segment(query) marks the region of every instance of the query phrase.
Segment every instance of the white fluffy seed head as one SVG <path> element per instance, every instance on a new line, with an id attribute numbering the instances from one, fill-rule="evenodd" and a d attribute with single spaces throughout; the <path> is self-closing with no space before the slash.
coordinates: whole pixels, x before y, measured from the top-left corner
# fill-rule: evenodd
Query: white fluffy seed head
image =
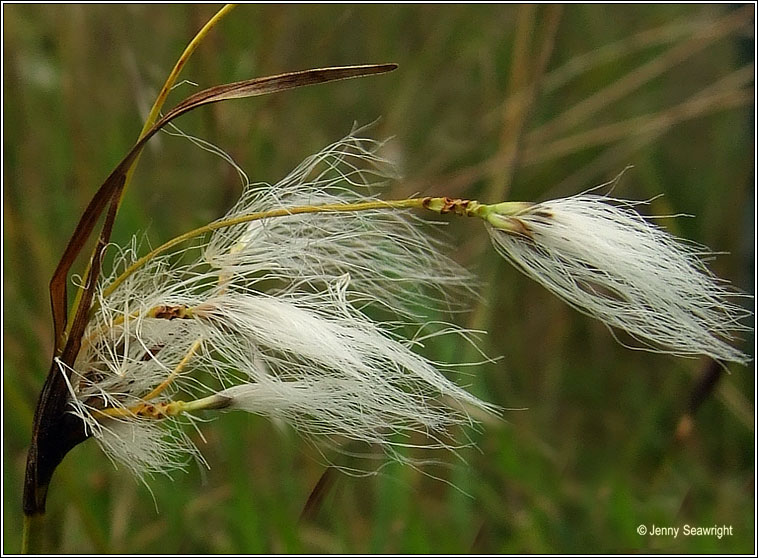
<path id="1" fill-rule="evenodd" d="M 268 293 L 284 292 L 294 286 L 322 290 L 346 273 L 351 277 L 347 288 L 353 301 L 364 299 L 371 304 L 379 303 L 395 315 L 417 315 L 419 306 L 437 308 L 442 299 L 450 309 L 461 309 L 462 292 L 473 294 L 474 279 L 470 272 L 444 256 L 445 246 L 427 233 L 428 224 L 408 211 L 378 209 L 369 211 L 296 215 L 246 223 L 220 230 L 212 236 L 204 253 L 205 260 L 223 276 L 244 277 L 250 287 L 266 280 Z M 284 179 L 275 185 L 259 184 L 246 189 L 239 201 L 222 219 L 228 219 L 251 213 L 307 205 L 341 204 L 368 201 L 395 174 L 391 164 L 377 155 L 382 145 L 374 141 L 350 136 L 309 157 Z"/>
<path id="2" fill-rule="evenodd" d="M 345 298 L 348 277 L 328 293 L 277 297 L 244 295 L 223 297 L 204 318 L 220 329 L 238 332 L 235 338 L 222 337 L 212 341 L 216 347 L 230 356 L 244 354 L 244 348 L 238 345 L 241 340 L 252 345 L 245 368 L 249 375 L 247 383 L 220 392 L 232 399 L 231 406 L 256 413 L 286 419 L 308 434 L 335 435 L 380 444 L 394 432 L 419 432 L 439 435 L 451 426 L 471 423 L 462 411 L 464 405 L 492 409 L 447 379 L 427 360 L 413 352 L 411 344 L 397 339 L 351 306 Z M 448 397 L 460 404 L 458 409 L 442 404 L 442 397 Z"/>
<path id="3" fill-rule="evenodd" d="M 197 450 L 181 429 L 178 417 L 168 416 L 159 421 L 125 414 L 104 420 L 98 411 L 104 408 L 133 409 L 169 376 L 172 382 L 148 402 L 155 405 L 222 394 L 227 407 L 285 420 L 306 435 L 346 438 L 379 445 L 395 457 L 395 443 L 453 448 L 455 427 L 473 425 L 466 409 L 495 410 L 446 378 L 435 364 L 417 353 L 421 342 L 404 339 L 399 332 L 410 327 L 421 330 L 420 314 L 453 309 L 472 284 L 470 275 L 444 255 L 444 247 L 421 229 L 417 218 L 402 210 L 376 210 L 353 213 L 293 215 L 220 228 L 183 254 L 157 257 L 131 275 L 106 297 L 102 290 L 137 258 L 136 244 L 121 251 L 111 275 L 105 278 L 70 381 L 71 405 L 106 452 L 140 475 L 182 467 Z M 349 203 L 371 199 L 370 190 L 392 175 L 390 166 L 377 155 L 380 144 L 350 136 L 305 161 L 278 185 L 247 185 L 241 199 L 223 219 L 274 209 L 330 203 Z M 155 315 L 154 309 L 162 306 L 192 310 L 175 320 Z M 460 334 L 468 341 L 468 332 L 445 324 L 437 334 Z M 374 311 L 388 319 L 380 323 L 368 317 Z"/>
<path id="4" fill-rule="evenodd" d="M 577 309 L 600 320 L 609 326 L 626 331 L 647 349 L 683 356 L 708 355 L 718 360 L 748 363 L 750 358 L 729 344 L 738 333 L 752 330 L 743 321 L 752 314 L 732 301 L 739 295 L 711 273 L 701 259 L 709 254 L 705 249 L 677 238 L 642 218 L 635 208 L 638 203 L 585 194 L 521 207 L 509 214 L 496 215 L 489 219 L 491 237 L 496 250 L 522 271 Z"/>

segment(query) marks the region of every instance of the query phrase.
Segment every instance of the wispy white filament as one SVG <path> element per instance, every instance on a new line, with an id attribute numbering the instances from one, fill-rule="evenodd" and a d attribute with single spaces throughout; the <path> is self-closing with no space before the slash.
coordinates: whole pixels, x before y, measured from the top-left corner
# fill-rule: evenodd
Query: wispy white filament
<path id="1" fill-rule="evenodd" d="M 739 331 L 750 331 L 743 321 L 750 313 L 732 301 L 737 294 L 711 273 L 700 258 L 710 254 L 701 247 L 677 238 L 642 218 L 635 209 L 636 203 L 587 194 L 535 204 L 516 215 L 502 216 L 502 227 L 490 226 L 490 232 L 495 248 L 521 270 L 577 309 L 599 319 L 609 326 L 626 331 L 646 348 L 683 356 L 704 354 L 719 360 L 746 363 L 751 359 L 728 343 Z"/>
<path id="2" fill-rule="evenodd" d="M 139 474 L 167 470 L 183 464 L 196 449 L 176 425 L 176 416 L 157 420 L 127 414 L 105 420 L 97 411 L 104 408 L 133 409 L 169 376 L 172 380 L 149 404 L 219 395 L 233 408 L 287 421 L 306 435 L 344 438 L 381 446 L 393 456 L 395 444 L 455 448 L 454 427 L 472 425 L 467 409 L 495 410 L 442 375 L 438 366 L 418 354 L 421 344 L 402 335 L 421 331 L 429 311 L 455 309 L 461 293 L 471 288 L 471 276 L 443 254 L 443 246 L 426 235 L 410 212 L 387 209 L 350 213 L 292 215 L 217 229 L 201 246 L 186 250 L 185 254 L 155 258 L 130 276 L 109 296 L 98 294 L 97 309 L 87 329 L 71 381 L 72 405 L 106 452 Z M 378 144 L 350 136 L 308 159 L 277 185 L 251 185 L 224 219 L 272 209 L 371 200 L 369 187 L 386 179 L 391 168 L 377 156 Z M 124 250 L 112 275 L 103 281 L 103 289 L 136 258 L 136 246 Z M 159 306 L 189 309 L 188 316 L 172 319 L 149 313 Z M 438 334 L 467 332 L 445 324 Z M 376 322 L 367 314 L 378 313 L 384 321 Z"/>
<path id="3" fill-rule="evenodd" d="M 408 211 L 378 209 L 369 211 L 298 215 L 251 222 L 220 230 L 211 239 L 205 251 L 205 259 L 222 274 L 275 280 L 273 286 L 283 292 L 292 286 L 306 284 L 316 289 L 322 289 L 344 274 L 350 274 L 348 289 L 350 296 L 382 303 L 395 314 L 414 314 L 420 303 L 437 307 L 442 299 L 453 309 L 460 307 L 461 290 L 472 292 L 473 275 L 443 255 L 446 247 L 428 234 L 428 224 Z M 306 160 L 277 185 L 260 184 L 247 189 L 240 200 L 223 219 L 268 210 L 299 206 L 359 202 L 373 199 L 372 191 L 395 174 L 392 166 L 376 154 L 381 145 L 373 141 L 350 138 L 332 145 Z"/>
<path id="4" fill-rule="evenodd" d="M 467 410 L 495 410 L 440 373 L 441 366 L 422 356 L 422 341 L 438 335 L 458 335 L 469 341 L 469 332 L 444 323 L 433 332 L 428 312 L 456 310 L 472 291 L 472 276 L 444 255 L 445 246 L 430 238 L 419 219 L 403 209 L 287 215 L 218 228 L 198 245 L 172 255 L 156 257 L 130 275 L 107 297 L 106 288 L 138 257 L 135 244 L 122 251 L 110 276 L 103 279 L 69 384 L 73 409 L 108 454 L 141 475 L 183 466 L 190 455 L 203 460 L 180 424 L 194 419 L 160 411 L 179 401 L 197 404 L 190 409 L 215 408 L 238 409 L 288 422 L 305 435 L 352 440 L 377 445 L 396 458 L 396 445 L 455 448 L 455 428 L 473 424 Z M 591 194 L 542 203 L 458 204 L 488 221 L 497 252 L 576 308 L 630 334 L 646 348 L 685 356 L 704 354 L 723 361 L 747 362 L 749 358 L 729 344 L 737 332 L 750 330 L 742 323 L 749 313 L 730 300 L 734 293 L 708 271 L 701 259 L 708 252 L 676 238 L 641 218 L 632 203 Z M 307 205 L 355 203 L 373 199 L 371 189 L 393 174 L 390 166 L 378 156 L 379 144 L 349 136 L 307 159 L 279 184 L 247 185 L 240 200 L 222 220 Z M 133 414 L 143 403 L 152 405 L 156 414 Z"/>

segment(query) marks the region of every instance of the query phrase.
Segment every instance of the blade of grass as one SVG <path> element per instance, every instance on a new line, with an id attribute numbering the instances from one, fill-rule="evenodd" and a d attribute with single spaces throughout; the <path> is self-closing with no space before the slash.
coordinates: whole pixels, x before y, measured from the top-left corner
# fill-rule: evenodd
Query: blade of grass
<path id="1" fill-rule="evenodd" d="M 720 19 L 713 25 L 697 33 L 690 39 L 685 42 L 676 44 L 664 53 L 639 67 L 565 111 L 555 118 L 530 133 L 532 142 L 545 142 L 550 136 L 554 137 L 569 128 L 584 121 L 610 104 L 631 93 L 672 67 L 691 57 L 712 43 L 739 28 L 748 24 L 752 20 L 753 6 L 747 6 Z"/>
<path id="2" fill-rule="evenodd" d="M 510 97 L 513 102 L 507 103 L 504 110 L 499 154 L 499 158 L 504 164 L 493 169 L 491 180 L 491 189 L 498 193 L 496 199 L 506 199 L 514 175 L 519 163 L 520 151 L 528 119 L 535 104 L 543 75 L 552 53 L 556 35 L 562 12 L 562 5 L 551 5 L 546 8 L 545 28 L 539 50 L 536 54 L 536 64 L 528 46 L 531 37 L 534 33 L 535 16 L 536 10 L 534 6 L 525 5 L 520 7 L 513 55 L 511 76 L 509 85 Z"/>
<path id="3" fill-rule="evenodd" d="M 491 166 L 492 178 L 489 184 L 490 195 L 495 199 L 507 199 L 511 184 L 518 169 L 521 149 L 528 121 L 537 98 L 542 78 L 552 54 L 563 8 L 559 5 L 546 6 L 545 27 L 536 55 L 532 54 L 522 43 L 532 34 L 532 23 L 533 12 L 526 10 L 520 13 L 516 43 L 514 47 L 513 71 L 510 91 L 525 93 L 517 96 L 521 102 L 505 105 L 514 109 L 506 110 L 503 123 L 503 130 L 497 157 L 502 164 L 497 166 Z M 492 322 L 493 310 L 484 297 L 476 306 L 470 322 L 471 330 L 483 330 L 485 325 Z M 486 284 L 497 285 L 496 276 L 500 268 L 497 264 L 488 266 Z M 471 360 L 473 348 L 469 348 L 467 358 Z M 533 68 L 530 76 L 527 77 L 528 68 Z"/>
<path id="4" fill-rule="evenodd" d="M 132 148 L 96 193 L 85 211 L 67 246 L 50 284 L 51 299 L 58 312 L 53 314 L 65 324 L 66 283 L 70 267 L 94 229 L 103 211 L 109 207 L 95 248 L 90 273 L 82 291 L 80 302 L 64 334 L 65 340 L 62 350 L 58 347 L 37 404 L 30 447 L 28 454 L 24 496 L 24 510 L 27 516 L 44 513 L 47 488 L 54 470 L 69 450 L 88 438 L 83 426 L 71 415 L 66 415 L 67 394 L 66 379 L 81 347 L 82 336 L 88 322 L 90 309 L 100 271 L 102 257 L 110 237 L 126 175 L 144 146 L 160 129 L 179 116 L 201 106 L 230 99 L 262 95 L 312 84 L 345 79 L 390 71 L 397 67 L 393 64 L 380 64 L 308 70 L 249 80 L 213 87 L 195 94 L 179 104 L 152 126 Z"/>
<path id="5" fill-rule="evenodd" d="M 684 18 L 673 23 L 650 29 L 646 29 L 640 32 L 594 49 L 584 54 L 574 56 L 565 63 L 547 74 L 543 82 L 543 91 L 548 92 L 555 91 L 570 81 L 599 66 L 615 62 L 636 52 L 656 46 L 678 42 L 685 37 L 702 31 L 708 24 L 702 20 L 689 20 Z"/>
<path id="6" fill-rule="evenodd" d="M 702 32 L 709 24 L 702 20 L 689 21 L 683 20 L 651 29 L 646 29 L 636 34 L 599 47 L 583 54 L 574 56 L 560 66 L 547 73 L 542 80 L 541 89 L 543 93 L 550 93 L 557 90 L 569 82 L 601 65 L 613 63 L 622 58 L 651 47 L 678 42 L 685 38 L 698 32 Z M 508 105 L 515 102 L 519 102 L 518 98 L 527 93 L 524 89 L 507 96 L 499 107 L 486 115 L 484 119 L 490 125 L 500 126 L 501 115 Z"/>
<path id="7" fill-rule="evenodd" d="M 588 163 L 552 186 L 544 192 L 543 196 L 550 197 L 583 189 L 597 176 L 626 163 L 632 158 L 635 153 L 652 143 L 662 136 L 678 123 L 689 118 L 674 118 L 664 114 L 659 122 L 651 126 L 644 133 L 628 134 L 623 142 L 612 148 L 607 149 Z M 690 118 L 694 118 L 714 111 L 742 106 L 751 102 L 754 98 L 752 90 L 733 93 L 723 92 L 723 99 L 715 99 L 721 103 L 715 102 L 700 112 L 693 110 L 693 104 L 689 107 L 691 111 Z M 727 103 L 731 106 L 722 106 Z"/>
<path id="8" fill-rule="evenodd" d="M 748 65 L 729 74 L 700 91 L 688 100 L 676 106 L 645 116 L 650 121 L 630 119 L 609 124 L 556 140 L 551 143 L 545 143 L 533 132 L 527 135 L 524 141 L 524 166 L 547 161 L 564 153 L 584 147 L 583 142 L 593 141 L 597 144 L 610 143 L 622 138 L 628 138 L 623 147 L 612 153 L 604 153 L 588 164 L 552 187 L 549 192 L 567 192 L 586 188 L 587 181 L 610 168 L 627 162 L 630 154 L 641 148 L 678 123 L 715 111 L 745 104 L 744 95 L 749 96 L 749 91 L 734 92 L 733 90 L 749 82 L 753 76 L 754 66 Z M 431 178 L 430 183 L 445 184 L 445 191 L 450 195 L 462 195 L 470 185 L 508 164 L 508 153 L 499 152 L 488 159 L 450 174 Z M 646 130 L 643 138 L 636 124 L 649 122 L 653 129 Z M 704 96 L 710 96 L 710 104 L 704 100 Z M 417 184 L 413 186 L 414 191 L 422 189 Z M 718 106 L 722 99 L 728 106 Z M 661 117 L 660 122 L 651 123 Z M 604 134 L 609 136 L 604 140 Z"/>
<path id="9" fill-rule="evenodd" d="M 182 69 L 197 48 L 216 24 L 236 6 L 232 4 L 227 4 L 218 11 L 198 32 L 190 42 L 181 55 L 166 80 L 151 109 L 139 135 L 138 140 L 142 139 L 150 130 L 158 119 L 161 110 Z M 60 348 L 61 336 L 61 324 L 64 329 L 68 322 L 77 312 L 84 294 L 84 288 L 82 287 L 77 290 L 68 318 L 63 321 L 61 311 L 65 312 L 65 307 L 67 299 L 52 301 L 53 307 L 53 319 L 55 334 L 56 351 Z M 124 184 L 121 191 L 116 208 L 116 212 L 121 205 L 126 190 L 132 178 L 142 152 L 138 152 L 126 172 Z M 83 285 L 88 285 L 94 252 L 83 274 L 85 278 Z M 64 308 L 60 308 L 62 301 Z"/>
<path id="10" fill-rule="evenodd" d="M 323 504 L 325 499 L 329 492 L 334 486 L 337 479 L 337 469 L 331 466 L 326 468 L 312 490 L 301 512 L 299 519 L 300 523 L 313 521 L 318 514 Z"/>
<path id="11" fill-rule="evenodd" d="M 745 89 L 734 89 L 707 95 L 699 94 L 684 102 L 664 110 L 619 121 L 559 139 L 551 143 L 528 145 L 524 150 L 523 162 L 525 166 L 546 162 L 588 148 L 612 143 L 634 135 L 644 135 L 668 129 L 681 122 L 699 117 L 716 111 L 725 110 L 747 104 L 755 100 L 752 89 Z M 751 74 L 753 65 L 749 69 Z"/>

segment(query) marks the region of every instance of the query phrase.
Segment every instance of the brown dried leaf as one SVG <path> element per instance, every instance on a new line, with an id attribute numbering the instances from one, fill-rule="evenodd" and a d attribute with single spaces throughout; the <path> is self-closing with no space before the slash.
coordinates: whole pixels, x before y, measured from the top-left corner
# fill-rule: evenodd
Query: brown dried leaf
<path id="1" fill-rule="evenodd" d="M 70 449 L 82 442 L 89 436 L 81 422 L 72 415 L 65 413 L 67 389 L 59 361 L 71 368 L 79 352 L 83 333 L 86 327 L 106 245 L 110 239 L 127 173 L 148 140 L 173 119 L 200 106 L 230 99 L 262 95 L 308 85 L 386 72 L 396 68 L 396 64 L 381 64 L 317 69 L 260 78 L 214 87 L 195 94 L 179 104 L 156 123 L 131 149 L 93 196 L 70 239 L 50 282 L 50 292 L 55 338 L 54 359 L 36 407 L 31 444 L 29 449 L 24 490 L 24 511 L 28 516 L 44 512 L 47 489 L 54 470 Z M 84 287 L 67 336 L 67 280 L 70 269 L 94 230 L 107 206 L 109 208 L 100 232 Z"/>
<path id="2" fill-rule="evenodd" d="M 231 99 L 263 95 L 309 85 L 387 72 L 396 69 L 397 64 L 378 64 L 327 68 L 307 70 L 248 80 L 214 87 L 198 92 L 180 103 L 156 123 L 133 147 L 122 161 L 108 177 L 94 196 L 82 216 L 53 275 L 50 285 L 50 290 L 55 338 L 55 353 L 59 354 L 64 343 L 63 335 L 67 324 L 67 279 L 70 269 L 92 232 L 107 204 L 115 196 L 120 196 L 126 174 L 148 140 L 163 127 L 176 117 L 204 105 Z M 84 288 L 88 291 L 95 289 L 96 277 L 89 277 Z M 107 244 L 111 235 L 109 231 L 106 236 L 101 233 L 100 242 Z M 72 329 L 69 334 L 70 338 L 82 334 Z M 91 300 L 92 292 L 84 294 Z"/>

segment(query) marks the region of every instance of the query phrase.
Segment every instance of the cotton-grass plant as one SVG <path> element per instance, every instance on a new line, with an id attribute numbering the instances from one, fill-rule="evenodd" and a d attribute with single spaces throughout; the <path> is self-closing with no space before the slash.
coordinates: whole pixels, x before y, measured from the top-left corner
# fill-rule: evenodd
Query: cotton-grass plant
<path id="1" fill-rule="evenodd" d="M 444 309 L 450 296 L 473 282 L 468 273 L 449 258 L 407 207 L 480 217 L 486 220 L 495 248 L 525 272 L 577 308 L 631 334 L 650 348 L 681 355 L 706 354 L 716 359 L 744 363 L 748 358 L 723 340 L 740 328 L 746 312 L 728 300 L 730 292 L 707 272 L 696 249 L 642 219 L 631 203 L 587 194 L 539 204 L 509 202 L 486 206 L 474 201 L 429 198 L 389 201 L 366 197 L 365 188 L 387 175 L 388 162 L 378 157 L 376 142 L 351 135 L 310 157 L 278 184 L 249 185 L 236 205 L 221 220 L 179 238 L 185 242 L 204 234 L 204 242 L 184 252 L 181 264 L 173 263 L 172 241 L 138 260 L 135 247 L 124 251 L 113 273 L 101 282 L 79 356 L 68 374 L 71 410 L 107 453 L 138 474 L 164 472 L 186 463 L 186 454 L 199 454 L 177 422 L 200 410 L 239 409 L 287 421 L 307 435 L 336 436 L 382 446 L 394 457 L 393 443 L 411 443 L 410 434 L 421 433 L 431 440 L 430 446 L 450 447 L 450 427 L 471 423 L 465 409 L 495 410 L 441 375 L 437 366 L 413 351 L 420 341 L 397 336 L 397 326 L 418 322 L 415 308 Z M 397 320 L 378 324 L 366 315 L 368 307 L 379 307 Z M 188 401 L 174 398 L 179 393 L 196 396 Z M 468 333 L 452 327 L 442 333 Z"/>
<path id="2" fill-rule="evenodd" d="M 346 439 L 382 447 L 390 457 L 400 459 L 399 444 L 455 449 L 457 427 L 473 425 L 475 412 L 498 412 L 440 372 L 451 366 L 426 359 L 419 350 L 426 338 L 437 335 L 470 335 L 454 325 L 428 329 L 431 311 L 454 308 L 474 283 L 469 272 L 446 256 L 446 248 L 417 214 L 424 211 L 478 218 L 485 223 L 497 252 L 577 309 L 631 335 L 643 348 L 684 356 L 700 355 L 743 364 L 750 359 L 732 345 L 735 335 L 748 330 L 745 311 L 733 300 L 739 294 L 709 272 L 702 259 L 708 251 L 675 237 L 638 214 L 637 204 L 590 193 L 542 203 L 506 202 L 491 204 L 445 197 L 384 200 L 370 188 L 394 177 L 390 163 L 379 156 L 379 144 L 352 134 L 309 158 L 276 185 L 247 185 L 238 203 L 223 218 L 180 236 L 140 256 L 136 241 L 118 253 L 110 273 L 101 273 L 102 262 L 121 197 L 140 152 L 150 138 L 177 117 L 204 104 L 392 70 L 393 64 L 310 70 L 220 86 L 194 94 L 158 120 L 156 110 L 135 145 L 94 196 L 69 243 L 50 285 L 56 346 L 49 374 L 39 399 L 27 466 L 24 499 L 27 528 L 44 513 L 47 490 L 54 470 L 69 450 L 92 436 L 112 459 L 142 476 L 183 466 L 191 455 L 203 459 L 184 429 L 186 424 L 220 411 L 241 410 L 285 421 L 309 437 Z M 70 267 L 104 213 L 104 222 L 72 308 L 68 312 L 66 288 Z"/>
<path id="3" fill-rule="evenodd" d="M 307 435 L 336 436 L 382 446 L 394 455 L 392 443 L 410 443 L 410 434 L 420 432 L 431 440 L 429 445 L 449 447 L 449 428 L 469 421 L 466 405 L 494 410 L 440 374 L 435 365 L 413 351 L 420 339 L 405 340 L 395 331 L 419 320 L 415 307 L 444 306 L 445 296 L 465 289 L 471 279 L 466 271 L 442 254 L 439 244 L 428 236 L 407 211 L 391 210 L 360 192 L 373 177 L 380 178 L 387 164 L 376 156 L 376 143 L 350 135 L 308 159 L 277 185 L 250 185 L 230 212 L 214 224 L 202 244 L 184 252 L 180 265 L 160 248 L 140 263 L 133 248 L 125 251 L 112 275 L 101 282 L 79 356 L 68 376 L 72 410 L 109 454 L 138 474 L 163 472 L 186 463 L 184 452 L 196 453 L 193 444 L 176 428 L 155 428 L 156 421 L 172 424 L 194 410 L 239 409 L 287 421 Z M 298 208 L 351 207 L 368 203 L 378 207 L 361 211 L 286 214 Z M 394 321 L 377 323 L 365 315 L 368 307 L 377 307 Z M 176 400 L 178 393 L 195 395 L 192 400 Z M 280 217 L 263 218 L 277 211 Z"/>

